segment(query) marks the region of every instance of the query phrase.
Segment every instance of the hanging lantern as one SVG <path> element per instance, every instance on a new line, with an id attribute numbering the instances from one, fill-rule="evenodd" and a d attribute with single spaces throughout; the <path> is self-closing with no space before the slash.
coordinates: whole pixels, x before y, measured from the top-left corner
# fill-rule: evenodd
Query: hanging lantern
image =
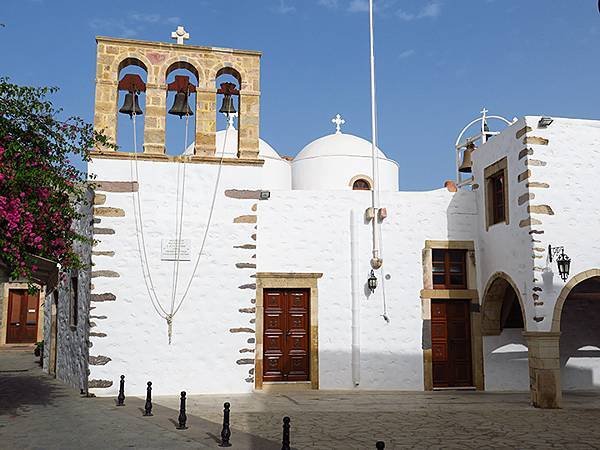
<path id="1" fill-rule="evenodd" d="M 550 244 L 548 248 L 549 259 L 551 263 L 555 257 L 556 259 L 559 275 L 564 282 L 569 278 L 571 258 L 566 255 L 564 251 L 564 247 L 553 247 Z"/>
<path id="2" fill-rule="evenodd" d="M 370 276 L 367 281 L 367 283 L 368 287 L 372 294 L 376 290 L 378 281 L 375 275 L 374 270 L 371 270 L 370 275 Z"/>

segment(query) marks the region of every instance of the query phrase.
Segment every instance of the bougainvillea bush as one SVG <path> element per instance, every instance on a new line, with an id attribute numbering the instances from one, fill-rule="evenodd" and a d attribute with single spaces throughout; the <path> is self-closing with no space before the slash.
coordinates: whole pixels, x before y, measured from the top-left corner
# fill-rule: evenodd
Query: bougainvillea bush
<path id="1" fill-rule="evenodd" d="M 73 249 L 73 242 L 83 238 L 74 231 L 72 225 L 79 217 L 77 205 L 86 202 L 86 174 L 76 168 L 71 161 L 75 158 L 89 160 L 89 150 L 100 144 L 107 145 L 106 138 L 94 131 L 91 125 L 76 117 L 59 120 L 61 110 L 56 109 L 49 98 L 58 89 L 19 86 L 11 83 L 5 78 L 0 78 L 0 259 L 8 267 L 11 277 L 31 280 L 31 275 L 36 269 L 32 256 L 40 256 L 59 263 L 65 269 L 79 267 L 80 262 Z"/>

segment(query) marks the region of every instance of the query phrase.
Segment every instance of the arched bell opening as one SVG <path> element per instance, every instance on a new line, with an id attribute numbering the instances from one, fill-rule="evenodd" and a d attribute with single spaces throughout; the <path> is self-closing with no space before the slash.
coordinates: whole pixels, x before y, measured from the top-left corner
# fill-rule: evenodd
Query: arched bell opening
<path id="1" fill-rule="evenodd" d="M 560 377 L 563 390 L 600 390 L 600 329 L 598 325 L 600 321 L 600 274 L 586 279 L 572 286 L 565 299 L 558 306 L 563 308 L 559 311 L 560 341 Z"/>
<path id="2" fill-rule="evenodd" d="M 229 68 L 222 68 L 217 73 L 215 78 L 216 84 L 216 130 L 223 130 L 230 126 L 232 126 L 239 129 L 240 103 L 241 75 L 235 69 Z M 219 154 L 219 148 L 216 153 Z"/>
<path id="3" fill-rule="evenodd" d="M 197 97 L 196 92 L 199 78 L 197 69 L 192 65 L 186 62 L 176 62 L 169 67 L 166 72 L 166 94 L 167 98 L 166 105 L 165 134 L 165 153 L 170 155 L 193 154 L 193 150 L 196 127 L 196 105 Z"/>
<path id="4" fill-rule="evenodd" d="M 127 58 L 120 63 L 118 72 L 117 119 L 116 117 L 117 128 L 117 143 L 119 150 L 132 153 L 136 151 L 141 153 L 143 150 L 146 102 L 146 98 L 145 94 L 147 77 L 147 68 L 140 60 L 133 58 Z"/>
<path id="5" fill-rule="evenodd" d="M 482 317 L 482 330 L 484 354 L 485 384 L 487 390 L 529 390 L 529 371 L 527 342 L 523 335 L 525 328 L 525 317 L 522 305 L 522 300 L 516 286 L 510 277 L 503 273 L 496 273 L 489 281 L 485 290 L 481 309 Z"/>

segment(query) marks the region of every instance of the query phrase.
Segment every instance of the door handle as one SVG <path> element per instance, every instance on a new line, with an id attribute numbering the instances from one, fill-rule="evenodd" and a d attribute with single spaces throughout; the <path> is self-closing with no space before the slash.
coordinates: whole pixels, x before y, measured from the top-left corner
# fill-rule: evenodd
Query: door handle
<path id="1" fill-rule="evenodd" d="M 292 334 L 292 332 L 288 330 L 286 334 L 287 336 L 291 336 Z"/>

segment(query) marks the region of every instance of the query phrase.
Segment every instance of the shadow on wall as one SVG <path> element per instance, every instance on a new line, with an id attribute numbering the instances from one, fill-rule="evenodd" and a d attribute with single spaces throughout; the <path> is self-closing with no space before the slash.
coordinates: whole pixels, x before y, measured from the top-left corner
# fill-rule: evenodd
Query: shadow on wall
<path id="1" fill-rule="evenodd" d="M 560 350 L 561 383 L 564 390 L 585 389 L 600 389 L 600 329 L 597 325 L 600 321 L 600 299 L 580 299 L 568 297 L 562 310 L 561 325 Z"/>
<path id="2" fill-rule="evenodd" d="M 340 389 L 375 390 L 390 389 L 414 391 L 424 391 L 423 372 L 423 353 L 409 353 L 405 351 L 391 349 L 386 352 L 386 327 L 395 326 L 393 321 L 388 325 L 381 319 L 382 325 L 380 330 L 369 332 L 369 328 L 361 331 L 361 344 L 372 348 L 376 346 L 381 350 L 377 352 L 362 350 L 360 356 L 360 377 L 358 386 L 354 386 L 352 374 L 352 352 L 319 351 L 320 389 Z M 401 326 L 401 317 L 394 321 L 397 327 Z M 420 346 L 420 342 L 414 344 Z"/>
<path id="3" fill-rule="evenodd" d="M 517 329 L 504 329 L 500 335 L 483 337 L 485 389 L 492 391 L 504 391 L 508 390 L 529 391 L 529 380 L 528 351 L 525 339 L 522 334 L 524 329 L 515 328 Z"/>

